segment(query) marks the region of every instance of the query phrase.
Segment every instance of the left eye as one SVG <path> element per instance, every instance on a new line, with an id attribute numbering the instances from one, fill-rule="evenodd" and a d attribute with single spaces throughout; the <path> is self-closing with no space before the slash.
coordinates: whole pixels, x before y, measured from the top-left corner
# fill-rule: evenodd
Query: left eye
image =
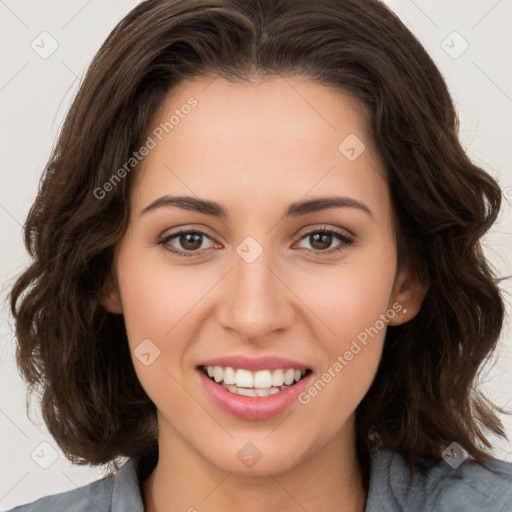
<path id="1" fill-rule="evenodd" d="M 353 239 L 346 234 L 333 230 L 320 230 L 316 231 L 311 231 L 302 236 L 300 241 L 308 240 L 312 248 L 306 248 L 306 250 L 311 251 L 327 253 L 335 252 L 345 248 L 353 243 Z M 335 239 L 339 242 L 334 248 L 329 248 Z"/>

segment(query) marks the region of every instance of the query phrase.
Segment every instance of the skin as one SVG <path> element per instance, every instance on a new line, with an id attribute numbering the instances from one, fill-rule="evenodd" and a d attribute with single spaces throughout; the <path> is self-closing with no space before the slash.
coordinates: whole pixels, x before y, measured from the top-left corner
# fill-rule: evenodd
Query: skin
<path id="1" fill-rule="evenodd" d="M 378 158 L 368 137 L 363 112 L 350 96 L 305 79 L 286 77 L 234 85 L 220 78 L 188 80 L 172 91 L 156 114 L 150 127 L 158 126 L 192 96 L 199 102 L 145 158 L 132 190 L 129 227 L 115 254 L 113 278 L 105 284 L 103 304 L 109 311 L 124 314 L 132 354 L 143 339 L 150 339 L 161 352 L 149 367 L 132 357 L 139 380 L 158 410 L 159 463 L 144 485 L 145 508 L 150 511 L 226 511 L 364 511 L 367 492 L 355 452 L 354 412 L 372 383 L 381 356 L 385 327 L 306 405 L 296 403 L 284 414 L 266 421 L 241 420 L 220 410 L 207 396 L 196 374 L 196 365 L 204 359 L 241 353 L 252 357 L 277 355 L 305 362 L 319 378 L 349 348 L 352 341 L 398 301 L 408 310 L 406 315 L 395 315 L 390 325 L 410 320 L 420 309 L 423 293 L 408 270 L 398 271 L 390 194 Z M 167 193 L 217 201 L 229 212 L 225 219 L 168 205 L 142 214 L 143 208 Z M 372 215 L 356 207 L 337 207 L 289 218 L 283 216 L 290 203 L 335 194 L 365 203 Z M 190 257 L 173 254 L 154 241 L 180 227 L 208 233 L 191 250 L 179 236 L 167 242 L 167 248 L 200 253 Z M 349 134 L 355 134 L 367 147 L 356 160 L 350 162 L 337 148 Z M 248 264 L 235 250 L 248 235 L 254 238 L 264 251 L 254 262 Z M 335 228 L 354 240 L 349 246 L 333 237 L 323 244 L 303 235 Z M 250 441 L 262 453 L 261 459 L 249 469 L 238 458 L 236 453 Z"/>

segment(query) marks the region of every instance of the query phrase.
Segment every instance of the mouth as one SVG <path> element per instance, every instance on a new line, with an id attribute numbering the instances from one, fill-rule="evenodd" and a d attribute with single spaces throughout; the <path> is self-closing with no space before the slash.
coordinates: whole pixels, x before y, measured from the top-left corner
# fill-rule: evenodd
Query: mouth
<path id="1" fill-rule="evenodd" d="M 206 395 L 213 404 L 225 413 L 243 420 L 269 420 L 282 414 L 299 403 L 298 398 L 310 384 L 314 374 L 313 369 L 308 367 L 301 362 L 275 355 L 266 355 L 255 358 L 240 354 L 234 354 L 201 361 L 196 367 L 197 375 Z"/>
<path id="2" fill-rule="evenodd" d="M 308 368 L 289 368 L 265 369 L 257 371 L 251 371 L 247 369 L 227 366 L 199 365 L 197 369 L 201 372 L 211 381 L 232 394 L 248 397 L 267 397 L 271 395 L 276 395 L 289 388 L 294 386 L 312 373 L 312 370 Z"/>

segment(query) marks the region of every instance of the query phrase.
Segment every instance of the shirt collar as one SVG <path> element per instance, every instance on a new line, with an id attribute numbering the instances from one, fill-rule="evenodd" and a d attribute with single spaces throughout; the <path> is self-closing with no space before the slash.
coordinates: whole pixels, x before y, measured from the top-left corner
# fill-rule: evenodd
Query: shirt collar
<path id="1" fill-rule="evenodd" d="M 111 506 L 111 512 L 144 512 L 143 501 L 143 483 L 153 470 L 158 460 L 158 449 L 154 448 L 144 456 L 139 459 L 129 459 L 118 472 L 114 479 Z"/>

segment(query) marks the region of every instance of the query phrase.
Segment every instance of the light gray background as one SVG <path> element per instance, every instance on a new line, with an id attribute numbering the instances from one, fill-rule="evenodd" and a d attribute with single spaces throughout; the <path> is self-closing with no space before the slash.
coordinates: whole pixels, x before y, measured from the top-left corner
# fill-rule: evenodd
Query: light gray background
<path id="1" fill-rule="evenodd" d="M 2 50 L 0 69 L 1 134 L 0 138 L 1 170 L 0 207 L 1 237 L 1 296 L 3 300 L 13 279 L 28 262 L 21 240 L 22 224 L 36 193 L 39 179 L 70 101 L 89 62 L 117 21 L 139 2 L 132 0 L 66 0 L 0 0 L 0 33 Z M 389 0 L 388 3 L 419 38 L 436 61 L 447 81 L 457 105 L 461 122 L 461 138 L 471 157 L 499 179 L 506 197 L 499 221 L 486 239 L 487 254 L 501 275 L 512 275 L 512 174 L 511 170 L 512 156 L 512 0 Z M 0 509 L 6 509 L 42 496 L 70 489 L 87 483 L 103 475 L 102 468 L 74 467 L 67 461 L 45 429 L 36 407 L 33 414 L 37 424 L 30 423 L 25 411 L 25 387 L 15 368 L 12 323 L 3 301 L 0 322 Z M 512 346 L 510 330 L 510 294 L 512 288 L 510 280 L 502 283 L 508 305 L 507 323 L 495 362 L 484 374 L 484 389 L 497 404 L 512 408 Z M 496 444 L 496 456 L 512 461 L 512 444 L 503 441 Z M 512 439 L 512 416 L 504 416 L 508 436 Z M 49 56 L 45 55 L 57 44 L 58 48 Z"/>

